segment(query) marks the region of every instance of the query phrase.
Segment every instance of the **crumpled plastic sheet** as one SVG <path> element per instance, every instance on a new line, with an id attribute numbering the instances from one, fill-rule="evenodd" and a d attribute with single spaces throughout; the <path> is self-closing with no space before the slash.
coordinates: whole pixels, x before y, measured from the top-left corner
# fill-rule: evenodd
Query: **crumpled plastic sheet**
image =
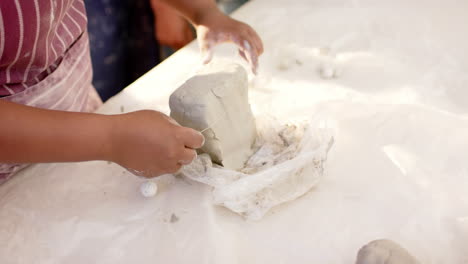
<path id="1" fill-rule="evenodd" d="M 201 154 L 193 163 L 183 168 L 181 174 L 195 181 L 203 183 L 213 187 L 213 200 L 214 204 L 223 206 L 241 215 L 250 220 L 260 220 L 268 210 L 280 204 L 294 200 L 306 193 L 318 184 L 324 173 L 324 167 L 328 152 L 333 144 L 333 137 L 331 131 L 326 128 L 320 128 L 310 121 L 282 124 L 278 121 L 269 117 L 261 117 L 256 119 L 258 134 L 252 155 L 246 163 L 244 168 L 240 171 L 230 170 L 212 163 L 208 154 Z"/>

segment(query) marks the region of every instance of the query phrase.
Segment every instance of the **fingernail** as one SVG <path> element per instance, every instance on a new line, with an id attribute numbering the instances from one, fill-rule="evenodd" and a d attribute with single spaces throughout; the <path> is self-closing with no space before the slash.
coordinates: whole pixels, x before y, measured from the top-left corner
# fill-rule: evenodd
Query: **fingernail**
<path id="1" fill-rule="evenodd" d="M 204 135 L 200 132 L 198 133 L 202 136 L 203 140 L 200 147 L 203 147 L 205 143 L 205 139 Z"/>
<path id="2" fill-rule="evenodd" d="M 251 47 L 248 41 L 246 39 L 245 41 L 244 39 L 243 44 L 246 50 L 250 51 L 251 49 Z"/>

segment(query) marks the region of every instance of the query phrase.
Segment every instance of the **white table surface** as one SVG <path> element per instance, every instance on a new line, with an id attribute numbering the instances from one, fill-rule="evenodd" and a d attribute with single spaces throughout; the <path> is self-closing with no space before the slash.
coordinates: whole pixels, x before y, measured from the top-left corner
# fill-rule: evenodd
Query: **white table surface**
<path id="1" fill-rule="evenodd" d="M 138 191 L 141 180 L 113 163 L 95 162 L 68 164 L 43 164 L 30 167 L 0 187 L 0 263 L 324 263 L 353 263 L 358 249 L 372 239 L 390 238 L 405 246 L 424 263 L 468 263 L 468 133 L 468 40 L 466 32 L 468 3 L 451 4 L 445 1 L 431 5 L 429 1 L 253 0 L 235 13 L 235 17 L 252 25 L 264 39 L 265 53 L 261 58 L 259 75 L 251 81 L 250 98 L 255 114 L 269 113 L 283 120 L 306 117 L 327 119 L 335 132 L 335 144 L 330 152 L 325 175 L 318 187 L 299 199 L 275 208 L 259 222 L 246 221 L 226 209 L 212 206 L 210 188 L 186 179 L 164 176 L 156 180 L 160 189 L 156 198 L 144 199 Z M 168 98 L 171 92 L 194 73 L 200 61 L 196 44 L 192 43 L 149 72 L 105 104 L 99 111 L 107 115 L 147 108 L 169 113 Z M 323 80 L 318 73 L 321 64 L 331 60 L 338 72 L 338 79 Z M 217 49 L 218 57 L 232 58 L 237 52 L 228 44 Z M 179 220 L 171 222 L 173 213 Z M 333 55 L 323 55 L 327 49 Z"/>

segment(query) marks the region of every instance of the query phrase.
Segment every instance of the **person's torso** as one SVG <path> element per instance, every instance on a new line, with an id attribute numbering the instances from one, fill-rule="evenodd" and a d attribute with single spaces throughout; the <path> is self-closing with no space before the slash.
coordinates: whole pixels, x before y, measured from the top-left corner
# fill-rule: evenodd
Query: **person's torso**
<path id="1" fill-rule="evenodd" d="M 0 0 L 0 100 L 7 100 L 15 103 L 53 110 L 72 111 L 93 111 L 102 103 L 99 98 L 91 83 L 92 75 L 91 62 L 89 54 L 89 43 L 86 28 L 87 22 L 83 0 Z M 0 164 L 0 184 L 4 182 L 20 169 L 25 167 L 25 164 Z"/>
<path id="2" fill-rule="evenodd" d="M 83 0 L 0 0 L 0 97 L 16 94 L 39 82 L 50 74 L 54 70 L 66 51 L 80 36 L 86 29 L 87 20 Z"/>

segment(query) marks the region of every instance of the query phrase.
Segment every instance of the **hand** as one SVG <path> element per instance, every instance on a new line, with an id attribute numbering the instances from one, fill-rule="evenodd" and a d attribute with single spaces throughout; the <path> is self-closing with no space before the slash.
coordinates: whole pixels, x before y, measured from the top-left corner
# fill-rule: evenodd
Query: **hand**
<path id="1" fill-rule="evenodd" d="M 253 74 L 256 74 L 258 66 L 258 58 L 263 52 L 263 45 L 261 39 L 253 29 L 249 25 L 233 19 L 223 13 L 217 9 L 211 9 L 204 12 L 204 14 L 196 24 L 197 36 L 201 52 L 204 58 L 203 61 L 205 64 L 212 60 L 213 52 L 212 50 L 215 45 L 225 42 L 233 42 L 238 46 L 241 57 L 245 59 L 251 66 Z"/>
<path id="2" fill-rule="evenodd" d="M 200 148 L 204 142 L 204 138 L 201 133 L 193 129 L 180 126 L 171 118 L 159 112 L 147 110 L 114 116 L 110 160 L 119 164 L 138 176 L 142 176 L 150 178 L 169 173 L 176 173 L 182 166 L 191 163 L 196 157 L 196 153 L 195 149 Z"/>
<path id="3" fill-rule="evenodd" d="M 159 44 L 165 45 L 170 47 L 175 50 L 179 49 L 191 42 L 195 37 L 191 29 L 189 22 L 172 7 L 163 2 L 159 0 L 151 0 L 151 4 L 153 11 L 155 19 L 155 36 Z"/>

